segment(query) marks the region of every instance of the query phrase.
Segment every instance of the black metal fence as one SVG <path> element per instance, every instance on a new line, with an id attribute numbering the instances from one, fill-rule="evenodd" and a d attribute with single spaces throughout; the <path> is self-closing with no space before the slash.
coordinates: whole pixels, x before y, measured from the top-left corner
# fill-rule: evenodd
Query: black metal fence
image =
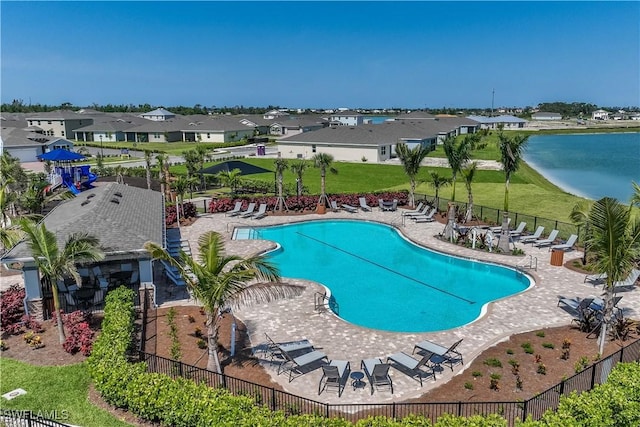
<path id="1" fill-rule="evenodd" d="M 444 414 L 464 416 L 498 414 L 503 416 L 512 426 L 518 418 L 522 420 L 531 415 L 535 421 L 540 418 L 544 412 L 550 409 L 557 409 L 560 397 L 574 391 L 581 392 L 591 390 L 595 385 L 604 383 L 612 369 L 617 363 L 640 361 L 640 338 L 591 366 L 530 399 L 519 401 L 491 402 L 440 402 L 418 403 L 362 404 L 329 404 L 319 402 L 254 383 L 140 351 L 139 360 L 146 363 L 149 372 L 163 373 L 172 377 L 181 377 L 191 379 L 199 383 L 203 382 L 212 387 L 224 387 L 233 394 L 254 397 L 256 404 L 265 406 L 273 410 L 282 410 L 286 415 L 313 414 L 328 417 L 340 417 L 353 422 L 369 416 L 385 416 L 399 419 L 411 414 L 421 415 L 435 422 L 438 417 Z"/>
<path id="2" fill-rule="evenodd" d="M 509 216 L 512 218 L 511 227 L 515 228 L 519 223 L 523 221 L 527 223 L 526 230 L 532 232 L 539 226 L 545 226 L 545 234 L 548 234 L 553 228 L 559 231 L 559 238 L 566 240 L 571 234 L 575 234 L 581 237 L 580 228 L 574 224 L 523 213 L 509 211 Z M 502 221 L 503 210 L 481 205 L 474 204 L 472 209 L 474 217 L 485 223 L 500 225 Z M 416 200 L 425 200 L 432 204 L 438 203 L 438 211 L 447 212 L 448 204 L 451 200 L 440 197 L 436 201 L 435 196 L 422 194 L 416 194 Z M 454 203 L 458 206 L 458 213 L 465 213 L 468 206 L 467 202 L 458 201 Z"/>

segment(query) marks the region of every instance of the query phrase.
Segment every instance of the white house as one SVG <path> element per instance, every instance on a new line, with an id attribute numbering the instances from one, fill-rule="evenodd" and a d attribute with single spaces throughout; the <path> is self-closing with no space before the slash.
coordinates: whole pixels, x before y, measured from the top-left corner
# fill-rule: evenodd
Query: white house
<path id="1" fill-rule="evenodd" d="M 595 120 L 609 120 L 609 112 L 608 112 L 604 110 L 600 109 L 592 112 L 592 119 Z"/>
<path id="2" fill-rule="evenodd" d="M 502 125 L 504 129 L 518 129 L 526 127 L 527 121 L 525 120 L 514 116 L 508 115 L 502 115 L 494 117 L 480 116 L 475 115 L 471 115 L 466 117 L 479 123 L 481 129 L 496 129 Z"/>
<path id="3" fill-rule="evenodd" d="M 169 120 L 176 117 L 175 114 L 161 107 L 149 112 L 141 114 L 140 117 L 150 120 L 155 121 L 164 121 Z"/>
<path id="4" fill-rule="evenodd" d="M 531 120 L 546 121 L 553 121 L 560 120 L 562 119 L 562 115 L 558 113 L 548 112 L 537 112 L 532 114 L 531 118 L 533 119 Z"/>
<path id="5" fill-rule="evenodd" d="M 329 121 L 331 126 L 339 126 L 343 125 L 348 126 L 358 126 L 364 124 L 364 116 L 357 112 L 349 110 L 339 111 L 331 114 Z"/>
<path id="6" fill-rule="evenodd" d="M 46 136 L 41 133 L 33 132 L 28 130 L 10 127 L 2 127 L 0 130 L 0 151 L 5 151 L 13 157 L 17 158 L 21 162 L 34 162 L 38 161 L 38 156 L 54 149 L 62 148 L 70 150 L 73 149 L 73 142 L 63 138 Z"/>

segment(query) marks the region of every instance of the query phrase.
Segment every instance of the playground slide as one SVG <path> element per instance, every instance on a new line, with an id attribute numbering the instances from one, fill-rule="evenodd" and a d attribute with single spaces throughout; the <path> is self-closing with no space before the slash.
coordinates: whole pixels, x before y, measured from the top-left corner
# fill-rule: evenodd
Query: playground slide
<path id="1" fill-rule="evenodd" d="M 76 195 L 82 192 L 78 189 L 77 189 L 72 179 L 71 175 L 67 174 L 63 174 L 63 181 L 65 185 L 72 193 Z"/>
<path id="2" fill-rule="evenodd" d="M 92 183 L 96 181 L 97 177 L 97 175 L 91 172 L 90 171 L 90 165 L 82 165 L 81 167 L 80 165 L 81 175 L 83 176 L 87 178 L 87 179 L 82 182 L 82 185 L 86 188 L 93 188 L 93 187 Z"/>
<path id="3" fill-rule="evenodd" d="M 49 178 L 50 185 L 48 185 L 45 189 L 45 194 L 51 192 L 61 185 L 63 182 L 62 177 L 58 174 L 52 174 Z"/>

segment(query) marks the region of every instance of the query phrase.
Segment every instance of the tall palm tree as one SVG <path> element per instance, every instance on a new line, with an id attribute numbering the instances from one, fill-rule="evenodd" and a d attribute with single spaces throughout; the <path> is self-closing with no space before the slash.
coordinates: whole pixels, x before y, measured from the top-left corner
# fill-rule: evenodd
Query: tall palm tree
<path id="1" fill-rule="evenodd" d="M 178 199 L 176 202 L 176 207 L 178 227 L 180 224 L 180 212 L 183 211 L 183 203 L 184 195 L 190 187 L 190 180 L 188 177 L 181 175 L 174 182 L 174 187 L 178 197 Z"/>
<path id="2" fill-rule="evenodd" d="M 198 156 L 198 171 L 201 171 L 204 167 L 205 160 L 208 156 L 209 150 L 206 145 L 198 145 L 194 148 Z M 205 181 L 204 176 L 201 172 L 199 175 L 201 188 L 205 189 Z"/>
<path id="3" fill-rule="evenodd" d="M 330 165 L 334 162 L 334 158 L 331 154 L 325 153 L 316 153 L 311 159 L 315 167 L 320 169 L 321 183 L 321 194 L 318 201 L 318 205 L 328 206 L 329 204 L 328 198 L 326 195 L 326 174 L 327 170 L 336 175 L 338 171 Z"/>
<path id="4" fill-rule="evenodd" d="M 15 245 L 23 238 L 24 234 L 20 228 L 15 225 L 5 227 L 0 227 L 0 256 L 4 255 L 5 252 L 10 249 Z"/>
<path id="5" fill-rule="evenodd" d="M 207 314 L 208 342 L 208 369 L 221 372 L 217 351 L 218 345 L 217 323 L 221 310 L 231 305 L 237 306 L 252 303 L 260 303 L 302 294 L 303 287 L 280 282 L 281 278 L 278 269 L 263 255 L 244 257 L 225 254 L 224 237 L 212 230 L 201 235 L 198 240 L 198 254 L 196 259 L 181 251 L 179 262 L 171 257 L 168 252 L 155 243 L 149 242 L 145 244 L 145 249 L 156 259 L 163 259 L 176 267 L 195 297 L 203 306 Z"/>
<path id="6" fill-rule="evenodd" d="M 283 175 L 284 171 L 288 168 L 288 164 L 287 160 L 280 157 L 277 157 L 274 161 L 275 170 L 277 179 L 277 187 L 278 195 L 277 210 L 282 212 L 284 203 L 283 192 Z"/>
<path id="7" fill-rule="evenodd" d="M 435 200 L 434 198 L 435 207 L 439 209 L 439 190 L 450 183 L 452 179 L 445 177 L 441 176 L 438 172 L 434 171 L 430 171 L 431 180 L 431 184 L 435 191 Z"/>
<path id="8" fill-rule="evenodd" d="M 404 143 L 398 143 L 396 146 L 396 154 L 402 165 L 406 174 L 410 180 L 409 203 L 410 207 L 415 207 L 415 198 L 416 180 L 420 167 L 421 163 L 428 154 L 430 150 L 422 145 L 418 145 L 411 149 Z"/>
<path id="9" fill-rule="evenodd" d="M 55 311 L 58 316 L 57 324 L 60 344 L 64 343 L 65 335 L 60 312 L 60 301 L 57 286 L 57 282 L 65 277 L 72 276 L 80 288 L 82 284 L 81 278 L 74 264 L 84 262 L 95 262 L 104 258 L 104 253 L 100 248 L 98 239 L 86 233 L 76 233 L 69 236 L 60 251 L 55 234 L 47 229 L 43 223 L 38 224 L 28 219 L 21 219 L 19 224 L 27 239 L 31 254 L 40 273 L 41 283 L 52 290 Z"/>
<path id="10" fill-rule="evenodd" d="M 613 310 L 612 301 L 615 291 L 614 286 L 616 282 L 624 279 L 634 267 L 636 261 L 640 255 L 640 220 L 637 216 L 633 217 L 631 210 L 632 206 L 626 206 L 611 198 L 604 198 L 594 202 L 589 215 L 590 231 L 588 241 L 590 249 L 595 258 L 594 266 L 598 272 L 606 273 L 606 278 L 604 299 L 603 322 L 598 341 L 600 354 L 603 354 L 608 326 L 611 321 Z"/>
<path id="11" fill-rule="evenodd" d="M 585 242 L 584 247 L 582 263 L 583 265 L 587 264 L 588 243 L 588 239 L 590 231 L 590 226 L 589 217 L 591 208 L 591 204 L 585 200 L 579 200 L 574 206 L 571 211 L 569 216 L 572 222 L 582 230 L 583 234 L 583 242 Z"/>
<path id="12" fill-rule="evenodd" d="M 451 201 L 455 202 L 457 176 L 470 158 L 470 139 L 465 139 L 456 144 L 456 138 L 453 136 L 448 136 L 443 142 L 443 148 L 447 158 L 450 167 L 452 171 L 452 187 L 453 185 Z"/>
<path id="13" fill-rule="evenodd" d="M 146 173 L 147 189 L 151 189 L 151 167 L 152 153 L 149 149 L 144 151 L 144 156 Z"/>
<path id="14" fill-rule="evenodd" d="M 510 137 L 505 136 L 501 131 L 498 136 L 498 147 L 500 154 L 500 160 L 505 176 L 505 186 L 504 211 L 508 213 L 509 207 L 508 201 L 509 191 L 509 185 L 511 177 L 519 168 L 522 160 L 522 156 L 528 140 L 528 135 L 517 135 Z"/>
<path id="15" fill-rule="evenodd" d="M 290 167 L 291 171 L 296 175 L 297 191 L 297 195 L 298 197 L 302 196 L 303 190 L 303 177 L 305 170 L 309 167 L 309 163 L 304 160 L 305 159 L 300 159 L 300 160 L 291 164 Z"/>
<path id="16" fill-rule="evenodd" d="M 468 202 L 467 209 L 465 215 L 465 222 L 471 221 L 473 218 L 473 200 L 472 185 L 477 169 L 477 162 L 473 162 L 468 166 L 462 170 L 462 174 L 464 179 L 465 186 L 467 190 L 468 198 Z"/>
<path id="17" fill-rule="evenodd" d="M 232 193 L 235 193 L 237 187 L 241 181 L 241 170 L 237 168 L 235 169 L 226 171 L 222 171 L 218 172 L 217 176 L 224 186 L 228 186 L 231 190 Z"/>
<path id="18" fill-rule="evenodd" d="M 159 176 L 161 189 L 161 193 L 166 196 L 167 193 L 166 188 L 169 176 L 168 175 L 168 155 L 161 153 L 156 155 L 156 161 L 159 168 Z"/>

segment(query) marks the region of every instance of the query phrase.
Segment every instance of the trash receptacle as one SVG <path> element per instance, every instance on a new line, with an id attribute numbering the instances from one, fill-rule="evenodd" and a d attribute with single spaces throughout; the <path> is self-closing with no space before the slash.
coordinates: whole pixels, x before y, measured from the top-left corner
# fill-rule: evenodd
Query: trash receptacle
<path id="1" fill-rule="evenodd" d="M 551 259 L 550 261 L 551 265 L 556 266 L 562 266 L 563 264 L 563 257 L 564 251 L 559 249 L 552 249 L 551 255 Z"/>

